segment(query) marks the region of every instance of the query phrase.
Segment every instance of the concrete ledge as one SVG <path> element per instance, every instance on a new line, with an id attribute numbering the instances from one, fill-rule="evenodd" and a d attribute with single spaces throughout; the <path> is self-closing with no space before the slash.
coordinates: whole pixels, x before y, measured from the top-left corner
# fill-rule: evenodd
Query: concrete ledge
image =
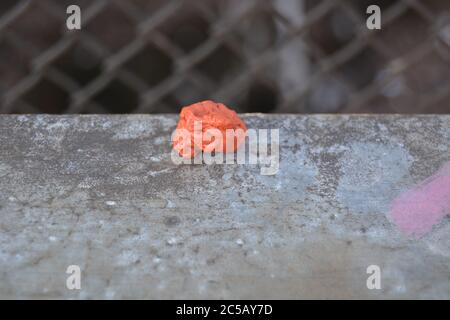
<path id="1" fill-rule="evenodd" d="M 280 128 L 280 171 L 274 176 L 261 176 L 258 165 L 173 165 L 170 156 L 170 135 L 178 120 L 175 115 L 83 116 L 0 116 L 0 298 L 330 298 L 450 298 L 450 218 L 446 218 L 424 237 L 417 239 L 402 234 L 390 220 L 388 214 L 392 199 L 430 176 L 450 160 L 450 116 L 406 116 L 264 115 L 253 114 L 242 116 L 250 128 Z M 67 290 L 66 284 L 68 265 L 80 265 L 82 290 Z M 369 290 L 366 285 L 368 265 L 378 265 L 381 270 L 381 290 Z"/>

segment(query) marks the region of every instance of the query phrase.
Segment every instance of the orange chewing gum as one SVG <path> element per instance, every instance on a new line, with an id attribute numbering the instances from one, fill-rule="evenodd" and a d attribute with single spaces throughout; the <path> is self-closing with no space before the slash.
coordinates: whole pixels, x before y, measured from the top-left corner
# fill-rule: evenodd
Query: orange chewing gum
<path id="1" fill-rule="evenodd" d="M 245 139 L 247 128 L 244 122 L 240 119 L 235 111 L 230 109 L 223 104 L 208 100 L 196 103 L 182 108 L 179 121 L 175 133 L 172 137 L 173 147 L 181 156 L 191 158 L 201 151 L 206 152 L 235 152 Z"/>

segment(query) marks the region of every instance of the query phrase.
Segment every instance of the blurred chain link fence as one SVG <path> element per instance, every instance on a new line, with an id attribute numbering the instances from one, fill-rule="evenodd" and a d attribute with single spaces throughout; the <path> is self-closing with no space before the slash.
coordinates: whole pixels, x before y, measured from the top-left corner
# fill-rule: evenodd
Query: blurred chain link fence
<path id="1" fill-rule="evenodd" d="M 153 113 L 178 112 L 180 107 L 200 100 L 211 99 L 222 101 L 241 112 L 290 112 L 294 113 L 341 112 L 450 113 L 450 1 L 432 0 L 387 0 L 383 1 L 347 0 L 219 0 L 215 1 L 113 0 L 2 0 L 0 4 L 0 113 Z M 72 4 L 80 5 L 82 12 L 82 30 L 69 32 L 66 27 L 66 7 Z M 380 5 L 382 12 L 382 30 L 367 30 L 366 25 L 366 7 L 372 4 Z"/>

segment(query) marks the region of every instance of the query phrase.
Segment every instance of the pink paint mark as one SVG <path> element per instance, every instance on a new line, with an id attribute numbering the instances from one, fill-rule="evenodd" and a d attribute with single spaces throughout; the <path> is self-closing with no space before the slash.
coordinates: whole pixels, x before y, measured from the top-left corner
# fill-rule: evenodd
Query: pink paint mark
<path id="1" fill-rule="evenodd" d="M 448 214 L 450 214 L 450 165 L 447 165 L 434 175 L 424 181 L 415 188 L 402 194 L 393 201 L 390 216 L 392 220 L 402 232 L 411 235 L 422 236 L 431 230 L 434 225 L 438 223 Z"/>

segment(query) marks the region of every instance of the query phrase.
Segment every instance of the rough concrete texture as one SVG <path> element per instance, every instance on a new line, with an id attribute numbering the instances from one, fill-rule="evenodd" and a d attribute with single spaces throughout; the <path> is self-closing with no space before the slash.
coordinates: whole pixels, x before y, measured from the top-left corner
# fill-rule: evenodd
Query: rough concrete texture
<path id="1" fill-rule="evenodd" d="M 368 298 L 450 298 L 450 220 L 448 216 L 427 235 L 418 239 L 402 235 L 390 221 L 387 215 L 391 201 L 402 192 L 430 176 L 450 159 L 450 116 L 334 116 L 264 115 L 243 115 L 249 128 L 280 128 L 280 170 L 275 176 L 262 176 L 257 165 L 174 165 L 170 157 L 170 135 L 178 120 L 175 115 L 85 116 L 0 116 L 0 298 Z M 366 268 L 373 263 L 381 268 L 381 290 L 368 290 Z M 81 290 L 68 290 L 66 268 L 70 265 L 79 265 L 81 269 Z"/>

